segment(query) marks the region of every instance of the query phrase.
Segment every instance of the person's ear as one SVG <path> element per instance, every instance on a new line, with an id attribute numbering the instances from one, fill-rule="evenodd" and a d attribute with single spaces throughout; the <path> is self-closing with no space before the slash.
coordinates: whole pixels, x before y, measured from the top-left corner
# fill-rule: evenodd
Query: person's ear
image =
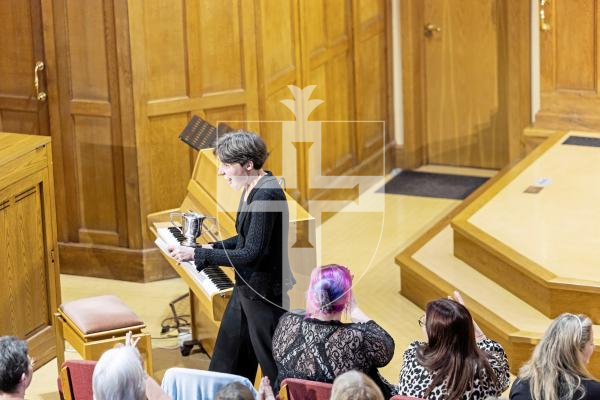
<path id="1" fill-rule="evenodd" d="M 19 385 L 21 385 L 25 388 L 27 388 L 29 385 L 31 381 L 31 376 L 29 376 L 33 374 L 28 374 L 29 371 L 22 373 L 19 383 Z"/>
<path id="2" fill-rule="evenodd" d="M 253 161 L 250 160 L 249 162 L 248 160 L 245 166 L 245 168 L 249 171 L 251 171 L 252 170 L 254 166 L 253 165 Z"/>

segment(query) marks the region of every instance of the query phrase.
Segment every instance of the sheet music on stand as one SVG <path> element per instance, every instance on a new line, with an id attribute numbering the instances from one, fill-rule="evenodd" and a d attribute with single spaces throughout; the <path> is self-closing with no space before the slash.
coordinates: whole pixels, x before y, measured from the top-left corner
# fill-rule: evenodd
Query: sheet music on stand
<path id="1" fill-rule="evenodd" d="M 226 124 L 222 123 L 217 128 L 196 115 L 194 115 L 179 136 L 181 140 L 193 148 L 199 150 L 213 147 L 218 135 L 220 135 L 235 130 Z"/>

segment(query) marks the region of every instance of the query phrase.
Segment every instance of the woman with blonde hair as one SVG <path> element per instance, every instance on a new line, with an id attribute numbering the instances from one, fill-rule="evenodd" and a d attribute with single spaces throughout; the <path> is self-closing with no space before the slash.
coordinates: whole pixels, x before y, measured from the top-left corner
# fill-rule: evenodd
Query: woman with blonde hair
<path id="1" fill-rule="evenodd" d="M 334 380 L 330 400 L 383 400 L 384 398 L 382 392 L 372 379 L 371 379 L 363 373 L 352 370 L 354 371 L 349 371 L 339 376 Z"/>
<path id="2" fill-rule="evenodd" d="M 600 382 L 594 380 L 588 371 L 586 366 L 594 350 L 592 322 L 586 315 L 565 313 L 556 318 L 546 331 L 543 338 L 537 345 L 530 360 L 520 370 L 518 378 L 513 385 L 510 392 L 510 400 L 583 400 L 600 398 Z"/>

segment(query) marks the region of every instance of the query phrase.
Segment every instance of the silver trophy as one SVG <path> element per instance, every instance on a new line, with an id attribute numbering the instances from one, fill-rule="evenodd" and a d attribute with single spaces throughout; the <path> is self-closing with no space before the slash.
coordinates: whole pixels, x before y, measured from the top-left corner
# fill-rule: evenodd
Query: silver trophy
<path id="1" fill-rule="evenodd" d="M 190 211 L 185 213 L 179 212 L 170 212 L 170 220 L 171 224 L 180 230 L 181 234 L 186 238 L 180 245 L 191 247 L 197 247 L 198 245 L 196 242 L 197 238 L 202 234 L 202 228 L 204 219 L 211 218 L 195 212 Z M 180 217 L 180 226 L 176 225 L 173 218 Z"/>

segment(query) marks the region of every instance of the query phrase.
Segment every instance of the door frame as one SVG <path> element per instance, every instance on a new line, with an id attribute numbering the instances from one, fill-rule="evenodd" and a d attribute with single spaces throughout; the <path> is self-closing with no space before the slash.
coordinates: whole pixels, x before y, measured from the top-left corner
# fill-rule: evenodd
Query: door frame
<path id="1" fill-rule="evenodd" d="M 426 22 L 424 12 L 425 6 L 423 0 L 402 0 L 400 4 L 401 54 L 404 136 L 403 155 L 400 167 L 404 169 L 416 168 L 427 163 L 426 111 L 427 103 L 426 95 L 425 56 L 425 37 L 422 30 Z M 529 2 L 499 1 L 502 15 L 501 19 L 502 23 L 499 27 L 501 58 L 509 78 L 500 90 L 506 92 L 508 121 L 506 123 L 508 130 L 509 163 L 521 158 L 524 154 L 523 131 L 530 124 L 531 106 L 531 8 Z"/>
<path id="2" fill-rule="evenodd" d="M 49 126 L 50 136 L 52 140 L 52 149 L 54 184 L 55 188 L 64 188 L 63 155 L 63 146 L 61 134 L 59 101 L 58 80 L 56 56 L 56 47 L 54 17 L 54 0 L 39 0 L 41 7 L 41 12 L 43 36 L 44 57 L 46 80 L 46 87 L 49 118 Z M 68 221 L 67 217 L 65 207 L 57 207 L 58 204 L 65 204 L 65 194 L 64 190 L 55 190 L 55 203 L 57 221 Z M 60 241 L 60 237 L 56 238 Z"/>

